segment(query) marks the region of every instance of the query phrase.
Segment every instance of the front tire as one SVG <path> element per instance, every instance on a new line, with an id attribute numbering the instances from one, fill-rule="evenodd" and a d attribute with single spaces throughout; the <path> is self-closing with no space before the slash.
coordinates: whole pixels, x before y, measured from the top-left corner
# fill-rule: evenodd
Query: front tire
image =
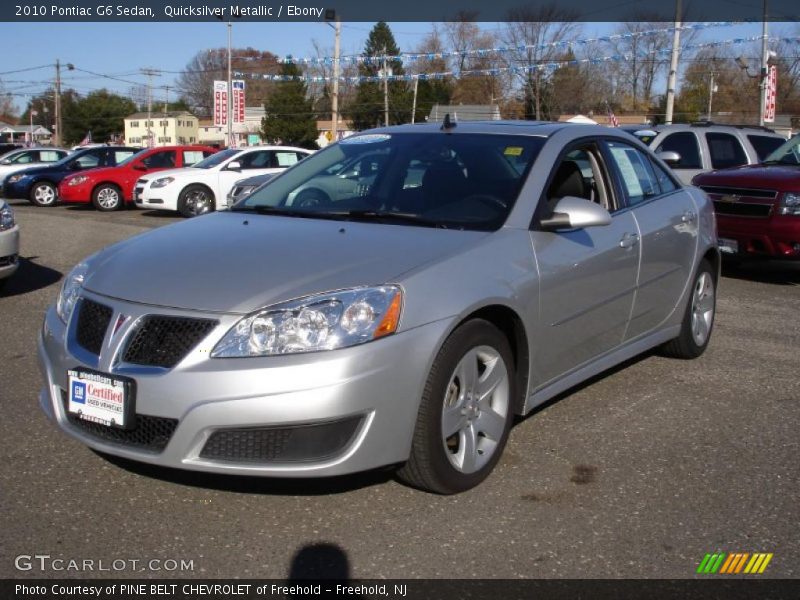
<path id="1" fill-rule="evenodd" d="M 427 380 L 419 410 L 409 460 L 398 472 L 399 478 L 414 487 L 441 494 L 453 494 L 475 487 L 487 477 L 498 462 L 508 437 L 513 416 L 512 400 L 515 396 L 514 362 L 508 339 L 488 321 L 477 319 L 468 322 L 454 331 L 443 345 L 434 362 Z"/>
<path id="2" fill-rule="evenodd" d="M 211 190 L 204 186 L 200 185 L 188 185 L 181 193 L 178 200 L 178 211 L 183 217 L 188 218 L 197 216 L 211 212 L 215 210 L 215 198 Z"/>
<path id="3" fill-rule="evenodd" d="M 42 207 L 50 207 L 55 205 L 58 200 L 58 192 L 56 186 L 49 182 L 44 181 L 35 183 L 31 189 L 29 199 L 34 205 Z"/>
<path id="4" fill-rule="evenodd" d="M 92 195 L 92 200 L 93 204 L 97 210 L 105 212 L 119 210 L 123 205 L 122 191 L 116 185 L 110 184 L 102 184 L 95 189 Z"/>
<path id="5" fill-rule="evenodd" d="M 691 295 L 683 319 L 679 336 L 665 344 L 662 348 L 665 355 L 675 358 L 686 359 L 693 359 L 702 355 L 709 343 L 714 323 L 716 303 L 716 276 L 709 262 L 703 259 L 699 266 L 691 290 Z"/>

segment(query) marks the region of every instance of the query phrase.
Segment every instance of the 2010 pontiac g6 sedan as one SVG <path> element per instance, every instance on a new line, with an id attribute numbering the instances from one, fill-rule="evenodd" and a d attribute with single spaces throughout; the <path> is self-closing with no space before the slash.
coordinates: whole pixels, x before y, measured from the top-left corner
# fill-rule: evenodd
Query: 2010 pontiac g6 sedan
<path id="1" fill-rule="evenodd" d="M 120 242 L 84 260 L 66 277 L 56 304 L 48 310 L 38 344 L 45 383 L 39 402 L 48 416 L 69 435 L 102 452 L 159 465 L 220 473 L 299 477 L 340 475 L 392 464 L 410 485 L 440 493 L 455 493 L 478 485 L 497 464 L 514 418 L 593 375 L 655 346 L 678 358 L 697 358 L 708 345 L 714 318 L 719 259 L 712 206 L 701 190 L 680 185 L 666 166 L 629 135 L 599 126 L 527 122 L 453 123 L 390 127 L 354 135 L 304 160 L 225 211 L 169 226 Z M 313 185 L 344 164 L 355 165 L 335 193 Z"/>

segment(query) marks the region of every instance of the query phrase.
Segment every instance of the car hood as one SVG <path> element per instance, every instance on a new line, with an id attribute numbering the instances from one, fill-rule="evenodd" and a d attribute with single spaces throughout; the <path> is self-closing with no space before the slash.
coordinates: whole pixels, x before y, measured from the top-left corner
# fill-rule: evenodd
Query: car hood
<path id="1" fill-rule="evenodd" d="M 176 178 L 187 177 L 185 176 L 196 177 L 201 176 L 205 173 L 212 172 L 214 169 L 205 169 L 188 167 L 174 169 L 154 171 L 150 173 L 142 173 L 140 179 L 144 179 L 153 180 L 157 178 L 167 177 L 170 176 Z"/>
<path id="2" fill-rule="evenodd" d="M 488 233 L 359 222 L 349 222 L 221 212 L 165 227 L 128 239 L 101 252 L 90 260 L 90 272 L 83 285 L 92 292 L 138 303 L 213 312 L 246 313 L 280 302 L 316 293 L 367 285 L 378 285 L 395 281 L 403 273 L 432 261 L 444 258 L 477 242 Z"/>
<path id="3" fill-rule="evenodd" d="M 787 165 L 750 165 L 745 166 L 709 172 L 696 176 L 693 180 L 693 185 L 710 186 L 741 187 L 748 187 L 756 189 L 796 189 L 800 178 L 800 167 Z"/>

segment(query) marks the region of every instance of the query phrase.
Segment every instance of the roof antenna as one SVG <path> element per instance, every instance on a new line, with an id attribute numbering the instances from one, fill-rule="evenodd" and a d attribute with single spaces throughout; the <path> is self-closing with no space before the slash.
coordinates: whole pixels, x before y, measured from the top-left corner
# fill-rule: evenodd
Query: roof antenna
<path id="1" fill-rule="evenodd" d="M 450 113 L 446 113 L 443 123 L 440 129 L 443 131 L 445 131 L 456 127 L 457 123 L 456 116 L 454 113 L 454 117 L 451 121 Z"/>

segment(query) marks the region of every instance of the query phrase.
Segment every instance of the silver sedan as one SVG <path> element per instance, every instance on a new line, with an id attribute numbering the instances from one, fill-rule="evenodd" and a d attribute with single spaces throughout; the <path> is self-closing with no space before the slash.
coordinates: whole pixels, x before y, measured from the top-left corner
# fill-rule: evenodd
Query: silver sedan
<path id="1" fill-rule="evenodd" d="M 0 288 L 2 288 L 9 278 L 18 268 L 19 240 L 19 227 L 15 222 L 14 213 L 12 207 L 4 200 L 0 198 Z"/>
<path id="2" fill-rule="evenodd" d="M 527 122 L 455 123 L 386 127 L 354 135 L 304 160 L 226 211 L 148 232 L 105 249 L 76 266 L 66 278 L 56 304 L 48 310 L 38 345 L 45 384 L 39 397 L 42 409 L 65 433 L 102 452 L 158 465 L 219 473 L 299 477 L 330 476 L 395 465 L 401 479 L 413 486 L 438 493 L 457 493 L 479 484 L 498 463 L 515 415 L 525 415 L 550 398 L 654 346 L 677 358 L 696 358 L 707 348 L 712 331 L 720 261 L 712 205 L 699 189 L 683 186 L 665 165 L 632 136 L 600 126 Z M 336 165 L 369 157 L 371 166 L 348 192 L 303 203 L 291 200 Z"/>

